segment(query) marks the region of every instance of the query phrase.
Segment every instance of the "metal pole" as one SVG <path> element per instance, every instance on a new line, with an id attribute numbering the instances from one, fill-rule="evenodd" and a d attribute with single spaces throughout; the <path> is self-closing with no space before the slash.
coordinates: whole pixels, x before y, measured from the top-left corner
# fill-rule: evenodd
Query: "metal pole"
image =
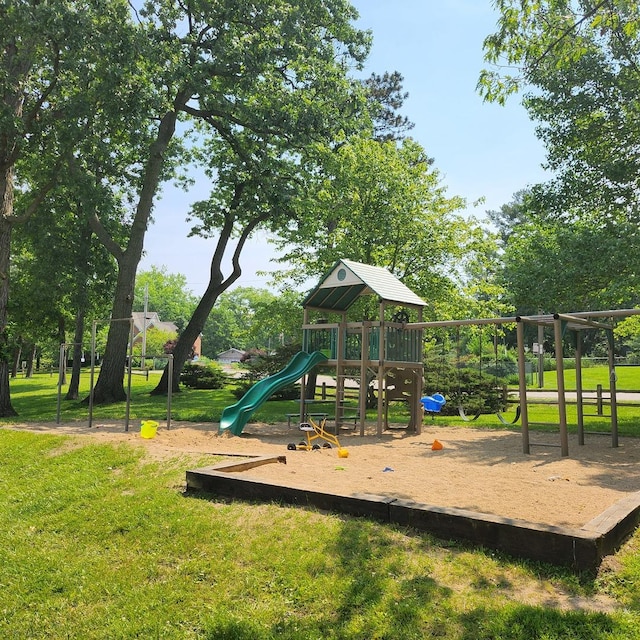
<path id="1" fill-rule="evenodd" d="M 127 394 L 125 416 L 125 432 L 129 431 L 130 406 L 131 400 L 132 363 L 133 345 L 134 320 L 132 316 L 129 320 L 130 324 L 129 352 L 128 357 L 128 371 Z"/>
<path id="2" fill-rule="evenodd" d="M 96 342 L 96 333 L 97 321 L 94 320 L 92 324 L 91 345 L 91 357 L 90 380 L 89 405 L 89 413 L 88 428 L 92 427 L 93 410 L 94 392 L 94 378 L 95 364 Z"/>
<path id="3" fill-rule="evenodd" d="M 59 354 L 59 372 L 57 390 L 57 403 L 56 424 L 60 424 L 61 406 L 61 394 L 62 386 L 63 368 L 65 365 L 65 344 L 61 344 Z"/>
<path id="4" fill-rule="evenodd" d="M 174 361 L 173 354 L 168 354 L 168 384 L 167 407 L 167 429 L 170 429 L 171 425 L 171 410 L 172 396 L 173 374 L 173 365 Z"/>
<path id="5" fill-rule="evenodd" d="M 144 298 L 143 321 L 142 350 L 142 358 L 143 368 L 146 368 L 146 336 L 147 324 L 148 302 L 148 284 L 146 284 L 144 291 Z"/>

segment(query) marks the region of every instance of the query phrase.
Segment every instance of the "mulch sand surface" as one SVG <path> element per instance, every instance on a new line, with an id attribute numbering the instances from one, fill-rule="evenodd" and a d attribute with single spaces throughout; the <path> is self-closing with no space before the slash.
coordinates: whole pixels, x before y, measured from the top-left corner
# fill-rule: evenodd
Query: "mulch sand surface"
<path id="1" fill-rule="evenodd" d="M 580 527 L 622 498 L 640 490 L 640 439 L 620 438 L 620 446 L 612 449 L 610 436 L 587 436 L 587 444 L 579 447 L 575 435 L 569 438 L 569 457 L 562 458 L 558 447 L 535 446 L 535 442 L 559 444 L 558 434 L 532 434 L 531 455 L 523 454 L 521 432 L 438 426 L 425 422 L 421 435 L 408 434 L 403 430 L 390 430 L 377 437 L 374 431 L 363 436 L 351 431 L 339 433 L 340 444 L 348 453 L 348 458 L 339 458 L 336 447 L 314 451 L 287 451 L 287 444 L 304 441 L 304 435 L 295 427 L 250 423 L 240 436 L 218 435 L 216 424 L 173 423 L 168 430 L 163 422 L 153 439 L 140 437 L 140 422 L 132 423 L 127 433 L 122 423 L 97 422 L 91 430 L 83 423 L 58 425 L 54 423 L 20 424 L 9 427 L 44 433 L 58 433 L 111 442 L 125 442 L 145 448 L 150 456 L 160 460 L 180 456 L 201 461 L 205 455 L 286 455 L 287 464 L 267 464 L 244 472 L 245 476 L 285 485 L 334 493 L 363 493 L 407 499 L 436 506 L 454 507 L 547 524 Z M 444 445 L 441 450 L 431 450 L 435 439 Z"/>

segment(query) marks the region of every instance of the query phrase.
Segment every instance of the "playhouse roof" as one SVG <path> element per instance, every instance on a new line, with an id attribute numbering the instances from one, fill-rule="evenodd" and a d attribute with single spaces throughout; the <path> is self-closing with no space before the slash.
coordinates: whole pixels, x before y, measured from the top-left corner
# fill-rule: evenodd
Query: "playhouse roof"
<path id="1" fill-rule="evenodd" d="M 336 311 L 344 311 L 350 307 L 360 295 L 377 295 L 380 301 L 411 307 L 423 307 L 427 304 L 386 269 L 356 262 L 346 259 L 341 259 L 332 268 L 320 283 L 308 294 L 303 303 L 303 307 Z"/>

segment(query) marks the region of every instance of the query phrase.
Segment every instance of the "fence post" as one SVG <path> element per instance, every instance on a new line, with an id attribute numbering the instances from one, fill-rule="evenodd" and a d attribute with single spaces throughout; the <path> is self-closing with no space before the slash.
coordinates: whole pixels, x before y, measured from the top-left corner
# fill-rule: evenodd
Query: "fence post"
<path id="1" fill-rule="evenodd" d="M 602 417 L 603 413 L 603 389 L 602 384 L 598 384 L 596 390 L 597 396 L 596 401 L 597 415 Z"/>

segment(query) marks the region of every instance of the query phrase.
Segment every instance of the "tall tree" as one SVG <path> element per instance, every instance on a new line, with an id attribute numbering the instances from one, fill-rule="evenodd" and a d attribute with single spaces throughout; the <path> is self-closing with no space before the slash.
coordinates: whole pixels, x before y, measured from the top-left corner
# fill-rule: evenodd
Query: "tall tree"
<path id="1" fill-rule="evenodd" d="M 324 171 L 316 173 L 306 187 L 307 199 L 305 205 L 314 213 L 291 222 L 287 233 L 274 242 L 283 252 L 281 260 L 293 266 L 281 275 L 300 284 L 320 277 L 338 259 L 345 258 L 386 267 L 413 289 L 434 301 L 448 299 L 458 287 L 451 277 L 457 273 L 456 264 L 472 239 L 471 228 L 476 224 L 455 213 L 465 205 L 460 197 L 448 197 L 438 172 L 419 144 L 408 139 L 399 144 L 359 137 L 333 151 L 327 151 L 322 164 Z"/>
<path id="2" fill-rule="evenodd" d="M 480 76 L 479 89 L 485 99 L 503 103 L 510 94 L 522 89 L 530 89 L 524 96 L 524 105 L 538 125 L 537 132 L 547 147 L 549 167 L 557 173 L 557 179 L 546 188 L 547 207 L 561 215 L 579 204 L 589 211 L 638 221 L 640 190 L 640 113 L 637 108 L 637 96 L 640 90 L 640 4 L 626 0 L 497 0 L 496 5 L 500 13 L 497 31 L 485 39 L 485 60 L 496 67 L 485 70 Z M 516 72 L 504 72 L 505 67 Z"/>
<path id="3" fill-rule="evenodd" d="M 35 212 L 56 182 L 63 164 L 73 155 L 78 134 L 83 134 L 82 115 L 89 97 L 77 89 L 96 61 L 105 57 L 106 51 L 101 45 L 119 31 L 123 16 L 126 23 L 129 10 L 126 1 L 114 0 L 105 3 L 88 0 L 71 3 L 54 3 L 31 0 L 0 1 L 0 127 L 0 415 L 10 415 L 14 413 L 10 400 L 7 365 L 7 309 L 9 294 L 9 271 L 12 229 Z"/>
<path id="4" fill-rule="evenodd" d="M 303 294 L 292 291 L 282 291 L 277 293 L 252 287 L 236 287 L 220 296 L 206 323 L 203 338 L 203 352 L 211 358 L 227 348 L 234 347 L 246 350 L 252 348 L 271 351 L 281 344 L 300 342 L 303 316 L 301 303 Z"/>
<path id="5" fill-rule="evenodd" d="M 277 3 L 262 0 L 258 2 L 203 3 L 198 12 L 185 16 L 192 38 L 191 56 L 179 77 L 195 77 L 197 90 L 191 90 L 182 110 L 187 116 L 197 119 L 205 148 L 194 156 L 205 163 L 215 189 L 209 200 L 193 206 L 193 216 L 200 221 L 193 232 L 215 238 L 208 286 L 174 349 L 174 365 L 180 370 L 218 297 L 241 276 L 240 257 L 247 238 L 260 226 L 277 230 L 293 212 L 289 201 L 299 188 L 300 154 L 306 147 L 344 135 L 353 128 L 361 109 L 361 86 L 348 76 L 349 68 L 360 64 L 368 51 L 369 37 L 352 26 L 351 22 L 357 15 L 352 6 L 342 0 L 287 0 Z M 166 393 L 167 379 L 164 375 L 154 393 Z M 232 265 L 225 275 L 224 263 Z M 181 38 L 176 44 L 183 47 Z"/>
<path id="6" fill-rule="evenodd" d="M 515 193 L 512 198 L 511 202 L 502 205 L 499 210 L 488 210 L 486 213 L 488 219 L 497 231 L 502 244 L 506 244 L 510 236 L 520 225 L 528 222 L 532 214 L 533 199 L 531 197 L 531 189 L 524 189 Z"/>
<path id="7" fill-rule="evenodd" d="M 126 247 L 114 242 L 104 224 L 96 218 L 94 230 L 118 260 L 118 280 L 112 313 L 113 320 L 100 374 L 94 392 L 97 403 L 124 398 L 123 377 L 128 328 L 116 320 L 130 316 L 133 302 L 135 274 L 141 255 L 145 232 L 150 219 L 154 197 L 162 179 L 170 175 L 172 154 L 178 149 L 176 131 L 179 118 L 199 124 L 199 140 L 214 139 L 239 152 L 239 138 L 253 136 L 263 144 L 303 145 L 330 129 L 337 131 L 358 106 L 344 70 L 361 60 L 367 50 L 368 37 L 351 26 L 350 20 L 356 17 L 355 10 L 342 0 L 266 2 L 235 1 L 193 2 L 183 6 L 168 0 L 146 3 L 140 13 L 141 27 L 152 50 L 142 47 L 137 62 L 141 70 L 135 77 L 157 88 L 158 101 L 143 101 L 148 125 L 135 127 L 153 134 L 145 152 L 138 156 L 138 165 L 142 167 Z M 185 341 L 198 334 L 214 299 L 222 290 L 216 273 L 202 305 L 196 309 L 196 319 L 185 328 Z M 232 238 L 237 225 L 221 223 L 223 237 Z M 182 351 L 180 339 L 173 354 L 179 370 Z M 234 259 L 231 283 L 239 276 L 239 262 Z M 253 226 L 263 221 L 260 215 Z"/>
<path id="8" fill-rule="evenodd" d="M 170 274 L 164 266 L 160 268 L 153 266 L 147 271 L 139 272 L 136 279 L 134 305 L 133 310 L 138 311 L 144 311 L 145 294 L 147 298 L 147 310 L 158 313 L 161 320 L 175 323 L 180 330 L 185 326 L 197 303 L 197 298 L 188 288 L 186 278 L 183 274 Z"/>
<path id="9" fill-rule="evenodd" d="M 70 191 L 64 187 L 63 180 L 59 180 L 57 186 L 39 209 L 30 219 L 28 224 L 17 227 L 14 236 L 12 262 L 12 292 L 9 310 L 14 318 L 12 331 L 24 336 L 31 336 L 38 345 L 43 346 L 43 336 L 51 336 L 56 330 L 60 332 L 60 342 L 72 343 L 73 363 L 72 376 L 67 395 L 67 399 L 77 399 L 80 368 L 83 353 L 89 346 L 84 337 L 87 313 L 101 318 L 106 315 L 113 288 L 113 261 L 101 245 L 95 241 L 81 202 L 75 201 L 75 187 Z M 48 337 L 44 342 L 47 346 L 50 341 Z M 61 346 L 55 345 L 55 353 Z"/>
<path id="10" fill-rule="evenodd" d="M 636 225 L 617 223 L 614 230 L 606 216 L 601 216 L 600 220 L 575 218 L 568 224 L 563 220 L 541 219 L 532 217 L 530 221 L 517 227 L 511 235 L 502 255 L 504 285 L 515 308 L 520 314 L 537 313 L 541 310 L 548 312 L 565 312 L 626 307 L 637 305 L 640 267 L 638 256 L 640 256 L 639 236 Z M 621 254 L 619 232 L 628 234 L 627 244 L 632 249 L 630 254 Z"/>
<path id="11" fill-rule="evenodd" d="M 409 94 L 404 90 L 402 85 L 404 78 L 397 70 L 393 72 L 386 72 L 382 75 L 374 73 L 364 81 L 372 122 L 374 138 L 380 141 L 399 140 L 405 137 L 405 133 L 413 129 L 414 125 L 408 118 L 400 113 L 402 107 Z"/>

